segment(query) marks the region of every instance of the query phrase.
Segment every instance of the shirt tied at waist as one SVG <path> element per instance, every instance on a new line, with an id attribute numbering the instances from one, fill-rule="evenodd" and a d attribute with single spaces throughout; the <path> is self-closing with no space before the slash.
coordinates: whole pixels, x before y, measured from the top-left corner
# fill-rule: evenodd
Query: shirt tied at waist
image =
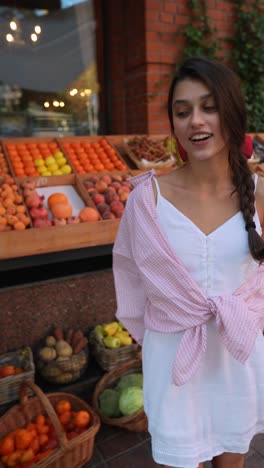
<path id="1" fill-rule="evenodd" d="M 116 315 L 124 324 L 136 341 L 142 344 L 145 328 L 164 333 L 184 332 L 173 365 L 172 379 L 176 385 L 182 385 L 189 380 L 199 365 L 205 353 L 207 344 L 207 321 L 214 315 L 218 330 L 224 344 L 233 357 L 243 363 L 247 360 L 253 348 L 258 333 L 263 329 L 264 309 L 264 264 L 258 267 L 256 273 L 231 294 L 211 297 L 205 296 L 170 246 L 157 221 L 157 215 L 151 180 L 153 176 L 153 171 L 133 178 L 135 188 L 131 193 L 121 220 L 113 252 L 113 268 L 117 301 L 118 306 Z"/>
<path id="2" fill-rule="evenodd" d="M 219 334 L 223 340 L 225 346 L 235 359 L 244 364 L 248 358 L 254 346 L 255 341 L 260 329 L 258 318 L 252 312 L 246 303 L 242 298 L 233 295 L 229 296 L 217 296 L 213 298 L 208 298 L 208 307 L 210 312 L 215 318 Z M 181 385 L 188 382 L 199 366 L 205 354 L 207 345 L 207 320 L 202 324 L 185 330 L 174 360 L 172 374 L 173 382 L 177 385 Z"/>

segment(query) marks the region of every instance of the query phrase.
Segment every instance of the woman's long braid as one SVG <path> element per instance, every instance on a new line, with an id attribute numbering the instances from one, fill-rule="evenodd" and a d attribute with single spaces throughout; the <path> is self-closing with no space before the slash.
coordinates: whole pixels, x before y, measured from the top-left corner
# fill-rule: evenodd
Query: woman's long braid
<path id="1" fill-rule="evenodd" d="M 245 221 L 245 228 L 248 232 L 248 237 L 249 249 L 252 256 L 258 263 L 262 263 L 264 260 L 264 240 L 260 237 L 255 228 L 256 227 L 253 219 L 256 211 L 255 206 L 255 186 L 249 166 L 245 157 L 240 152 L 236 154 L 230 152 L 229 157 L 229 161 L 233 176 L 233 182 L 237 190 L 239 201 L 239 206 Z"/>

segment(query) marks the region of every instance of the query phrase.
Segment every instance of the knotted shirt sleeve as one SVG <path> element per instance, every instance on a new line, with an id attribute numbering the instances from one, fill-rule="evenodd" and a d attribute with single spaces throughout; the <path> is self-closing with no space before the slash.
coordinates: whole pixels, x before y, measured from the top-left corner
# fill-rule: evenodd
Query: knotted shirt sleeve
<path id="1" fill-rule="evenodd" d="M 133 257 L 133 253 L 131 243 L 131 234 L 129 224 L 129 219 L 133 217 L 131 211 L 134 208 L 128 202 L 126 208 L 122 216 L 113 250 L 113 270 L 117 304 L 116 316 L 125 326 L 129 331 L 133 338 L 142 346 L 144 334 L 144 316 L 147 300 L 144 290 L 139 271 Z"/>

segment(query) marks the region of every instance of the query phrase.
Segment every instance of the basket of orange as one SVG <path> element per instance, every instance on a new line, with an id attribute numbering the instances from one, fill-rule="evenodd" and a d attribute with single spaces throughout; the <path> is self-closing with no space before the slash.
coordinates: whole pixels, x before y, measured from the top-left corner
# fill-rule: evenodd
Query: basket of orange
<path id="1" fill-rule="evenodd" d="M 59 392 L 55 393 L 44 394 L 38 386 L 31 382 L 27 382 L 21 385 L 20 393 L 21 397 L 20 403 L 12 408 L 0 418 L 0 468 L 12 467 L 29 468 L 33 466 L 40 468 L 79 468 L 85 463 L 89 461 L 93 454 L 95 436 L 100 427 L 100 420 L 94 410 L 84 401 L 72 394 Z M 36 396 L 29 398 L 25 391 L 25 387 L 30 388 Z"/>
<path id="2" fill-rule="evenodd" d="M 34 382 L 35 374 L 35 368 L 32 351 L 30 347 L 24 347 L 26 348 L 4 354 L 0 356 L 0 405 L 3 405 L 19 399 L 20 386 L 23 381 L 30 381 Z"/>

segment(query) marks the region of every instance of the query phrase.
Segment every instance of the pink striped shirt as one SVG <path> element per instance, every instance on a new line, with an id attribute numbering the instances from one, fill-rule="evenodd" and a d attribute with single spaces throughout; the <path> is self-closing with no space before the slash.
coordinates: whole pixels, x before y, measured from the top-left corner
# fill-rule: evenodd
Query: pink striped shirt
<path id="1" fill-rule="evenodd" d="M 200 363 L 206 350 L 207 340 L 206 323 L 213 315 L 224 344 L 233 357 L 242 363 L 246 362 L 254 346 L 257 335 L 264 327 L 264 265 L 258 267 L 257 272 L 230 295 L 206 297 L 192 278 L 169 244 L 159 224 L 151 181 L 156 171 L 150 171 L 130 179 L 135 188 L 130 195 L 121 221 L 113 251 L 113 269 L 117 301 L 117 316 L 124 324 L 138 343 L 142 344 L 145 329 L 153 330 L 164 333 L 175 333 L 184 331 L 173 365 L 172 378 L 175 385 L 182 385 L 190 379 Z"/>

